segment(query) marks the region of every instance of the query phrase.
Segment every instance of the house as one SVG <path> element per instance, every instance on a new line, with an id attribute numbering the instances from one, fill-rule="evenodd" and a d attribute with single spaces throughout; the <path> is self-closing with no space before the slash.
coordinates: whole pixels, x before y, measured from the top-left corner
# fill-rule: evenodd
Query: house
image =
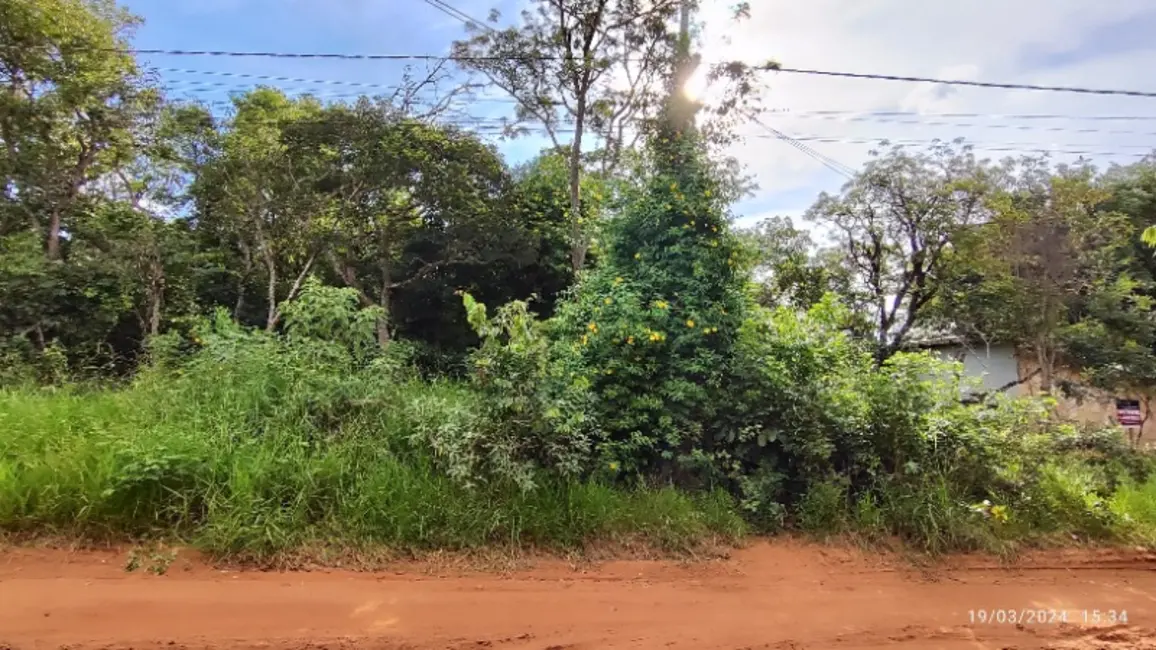
<path id="1" fill-rule="evenodd" d="M 1092 425 L 1122 425 L 1121 418 L 1131 438 L 1146 446 L 1156 446 L 1156 412 L 1156 395 L 1115 394 L 1089 386 L 1077 371 L 1066 367 L 1058 367 L 1055 371 L 1053 395 L 1057 400 L 1057 410 L 1061 416 Z M 965 376 L 980 378 L 983 391 L 1001 391 L 1016 396 L 1036 396 L 1042 394 L 1038 362 L 1009 344 L 991 344 L 977 343 L 960 337 L 944 336 L 922 338 L 912 342 L 909 348 L 927 350 L 946 360 L 962 362 Z M 1140 426 L 1133 424 L 1137 418 L 1137 410 Z"/>

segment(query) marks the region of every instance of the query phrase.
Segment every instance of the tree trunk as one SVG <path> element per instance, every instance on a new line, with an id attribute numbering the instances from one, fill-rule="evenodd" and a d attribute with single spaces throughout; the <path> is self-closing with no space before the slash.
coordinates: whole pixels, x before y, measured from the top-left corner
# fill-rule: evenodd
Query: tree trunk
<path id="1" fill-rule="evenodd" d="M 313 252 L 310 256 L 292 284 L 283 302 L 288 302 L 292 301 L 297 297 L 304 282 L 309 275 L 317 254 Z M 282 314 L 280 306 L 276 299 L 275 288 L 275 282 L 270 282 L 269 289 L 270 309 L 266 329 L 267 332 L 272 332 L 278 323 Z M 271 269 L 270 278 L 276 278 Z"/>
<path id="2" fill-rule="evenodd" d="M 383 310 L 382 314 L 377 321 L 377 336 L 379 345 L 382 349 L 387 348 L 391 341 L 391 337 L 389 329 L 390 312 L 391 304 L 392 282 L 391 270 L 388 263 L 381 264 L 382 281 L 378 298 L 378 304 Z"/>
<path id="3" fill-rule="evenodd" d="M 266 331 L 271 332 L 275 329 L 278 318 L 276 291 L 277 276 L 275 262 L 266 261 L 268 279 L 267 288 L 267 314 Z"/>
<path id="4" fill-rule="evenodd" d="M 53 261 L 61 260 L 60 239 L 61 221 L 61 217 L 59 209 L 54 209 L 50 216 L 49 228 L 47 238 L 47 245 L 46 252 L 48 260 Z"/>
<path id="5" fill-rule="evenodd" d="M 1037 339 L 1036 346 L 1037 361 L 1041 376 L 1041 383 L 1040 387 L 1041 393 L 1049 396 L 1052 392 L 1054 379 L 1053 374 L 1054 370 L 1051 362 L 1047 342 L 1043 337 Z"/>
<path id="6" fill-rule="evenodd" d="M 234 320 L 240 321 L 241 317 L 241 312 L 244 305 L 247 281 L 251 275 L 253 264 L 251 249 L 243 241 L 239 243 L 242 256 L 242 274 L 237 287 L 237 298 L 234 305 L 233 316 Z"/>
<path id="7" fill-rule="evenodd" d="M 570 154 L 569 168 L 569 184 L 571 223 L 571 255 L 572 267 L 575 272 L 582 270 L 587 252 L 587 247 L 581 222 L 581 195 L 580 191 L 582 146 L 586 105 L 586 93 L 581 93 L 577 100 L 577 108 L 575 118 L 575 132 Z"/>
<path id="8" fill-rule="evenodd" d="M 149 304 L 148 333 L 151 337 L 159 334 L 162 317 L 162 312 L 166 282 L 163 265 L 159 256 L 159 252 L 154 251 L 149 263 L 149 293 L 148 298 Z"/>

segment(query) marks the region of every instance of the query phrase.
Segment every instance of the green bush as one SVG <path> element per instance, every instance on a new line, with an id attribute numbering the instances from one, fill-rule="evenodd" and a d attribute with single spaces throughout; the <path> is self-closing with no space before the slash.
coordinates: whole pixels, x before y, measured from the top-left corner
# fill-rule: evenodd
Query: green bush
<path id="1" fill-rule="evenodd" d="M 689 135 L 676 142 L 656 142 L 650 156 L 660 162 L 673 148 L 680 165 L 658 164 L 626 201 L 623 211 L 608 224 L 608 244 L 597 268 L 584 275 L 569 298 L 561 303 L 549 327 L 552 344 L 575 354 L 579 368 L 590 383 L 593 399 L 588 407 L 599 431 L 597 450 L 602 463 L 618 467 L 625 476 L 649 475 L 689 485 L 697 473 L 685 463 L 697 453 L 708 452 L 725 438 L 729 371 L 747 303 L 739 245 L 724 216 L 718 183 L 710 173 L 697 139 Z"/>
<path id="2" fill-rule="evenodd" d="M 554 456 L 547 437 L 535 442 L 516 439 L 539 425 L 514 415 L 518 399 L 498 400 L 496 386 L 416 379 L 403 350 L 381 353 L 372 344 L 372 323 L 345 292 L 313 286 L 286 313 L 286 333 L 277 336 L 241 328 L 223 315 L 191 326 L 186 340 L 174 333 L 153 343 L 154 364 L 123 390 L 22 388 L 0 392 L 0 528 L 13 531 L 54 530 L 101 537 L 178 535 L 220 556 L 262 559 L 309 545 L 384 544 L 398 549 L 473 548 L 492 544 L 572 548 L 599 541 L 639 540 L 670 549 L 686 549 L 710 537 L 740 535 L 743 524 L 726 494 L 695 496 L 660 488 L 627 489 L 565 477 L 565 455 Z M 318 306 L 332 313 L 343 310 L 343 319 L 306 317 Z M 556 428 L 542 426 L 543 434 L 555 435 Z"/>

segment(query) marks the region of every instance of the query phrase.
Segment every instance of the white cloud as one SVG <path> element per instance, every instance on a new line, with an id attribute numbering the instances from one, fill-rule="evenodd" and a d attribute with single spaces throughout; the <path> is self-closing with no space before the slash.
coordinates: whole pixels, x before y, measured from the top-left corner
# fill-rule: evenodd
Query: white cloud
<path id="1" fill-rule="evenodd" d="M 704 57 L 709 61 L 737 59 L 755 63 L 773 59 L 788 67 L 1058 85 L 1155 89 L 1149 69 L 1156 58 L 1156 42 L 1144 36 L 1156 30 L 1156 4 L 1151 0 L 1113 0 L 1097 3 L 1081 0 L 752 0 L 752 18 L 736 25 L 729 19 L 729 8 L 736 0 L 704 0 Z M 781 111 L 766 115 L 763 121 L 793 136 L 837 139 L 841 142 L 809 141 L 809 146 L 846 165 L 859 167 L 874 145 L 846 140 L 950 140 L 961 136 L 978 145 L 1113 152 L 1144 153 L 1146 145 L 1156 145 L 1156 99 L 969 88 L 768 73 L 765 105 Z M 288 0 L 294 11 L 255 14 L 303 21 L 314 28 L 297 34 L 280 30 L 244 31 L 247 48 L 439 53 L 464 34 L 461 24 L 418 0 L 406 2 L 371 0 Z M 758 125 L 748 124 L 741 131 L 749 138 L 732 150 L 762 186 L 757 196 L 736 209 L 745 223 L 775 212 L 798 214 L 822 191 L 836 191 L 845 179 L 783 142 L 772 139 Z M 313 60 L 230 60 L 230 69 L 298 77 L 396 84 L 402 63 Z M 1107 115 L 1148 115 L 1150 122 L 1012 120 L 998 117 L 930 118 L 937 113 Z M 457 0 L 450 4 L 481 20 L 495 4 L 503 8 L 503 23 L 513 22 L 525 0 Z M 183 0 L 190 8 L 271 10 L 277 0 Z M 912 125 L 909 118 L 815 115 L 807 111 L 913 111 L 925 115 Z M 490 117 L 512 109 L 509 103 L 478 101 L 467 106 L 471 115 Z M 531 155 L 539 143 L 528 141 L 502 145 L 513 158 Z M 1100 163 L 1133 161 L 1127 156 L 1095 156 Z M 993 159 L 1011 153 L 991 152 Z"/>
<path id="2" fill-rule="evenodd" d="M 1149 82 L 1156 44 L 1111 48 L 1112 32 L 1140 19 L 1156 26 L 1156 13 L 1150 0 L 1119 0 L 1093 4 L 1083 0 L 972 0 L 968 2 L 929 2 L 921 0 L 766 0 L 752 3 L 752 18 L 737 25 L 728 19 L 726 0 L 706 2 L 703 54 L 707 61 L 737 59 L 753 62 L 775 59 L 786 67 L 1055 85 L 1155 89 Z M 767 114 L 765 122 L 795 137 L 812 136 L 849 140 L 888 138 L 925 140 L 964 137 L 978 146 L 1011 143 L 1022 149 L 1076 149 L 1089 151 L 1144 153 L 1145 144 L 1156 148 L 1156 133 L 1149 137 L 1125 134 L 1071 132 L 1078 129 L 1156 131 L 1156 122 L 1023 121 L 995 118 L 920 118 L 921 124 L 891 123 L 862 118 L 805 115 L 805 111 L 913 111 L 923 114 L 939 113 L 1105 115 L 1144 115 L 1156 118 L 1156 100 L 1025 91 L 1010 91 L 811 76 L 780 73 L 768 75 L 765 105 L 786 112 Z M 739 208 L 745 223 L 764 211 L 797 212 L 800 194 L 837 190 L 844 179 L 785 143 L 766 139 L 761 127 L 751 124 L 741 130 L 749 139 L 732 151 L 761 182 L 759 195 Z M 871 143 L 814 142 L 809 146 L 854 168 L 866 161 Z M 1093 156 L 1100 163 L 1134 161 L 1127 156 Z M 968 128 L 948 124 L 976 124 L 994 128 Z M 987 154 L 996 159 L 1011 153 L 992 152 Z M 1057 154 L 1056 160 L 1075 158 Z"/>

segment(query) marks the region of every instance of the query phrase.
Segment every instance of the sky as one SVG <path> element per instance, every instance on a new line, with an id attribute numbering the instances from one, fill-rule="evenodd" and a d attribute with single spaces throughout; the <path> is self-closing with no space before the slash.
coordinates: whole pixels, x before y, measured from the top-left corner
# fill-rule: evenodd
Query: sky
<path id="1" fill-rule="evenodd" d="M 701 53 L 706 62 L 738 59 L 750 62 L 779 61 L 784 67 L 987 81 L 1156 91 L 1152 70 L 1156 60 L 1156 3 L 1151 0 L 968 0 L 751 0 L 751 19 L 734 24 L 727 10 L 734 0 L 703 0 Z M 994 159 L 1044 150 L 1057 162 L 1074 162 L 1082 151 L 1098 165 L 1133 162 L 1156 147 L 1156 99 L 954 87 L 928 84 L 767 73 L 763 102 L 771 110 L 762 121 L 852 169 L 862 166 L 883 139 L 920 146 L 935 139 L 965 138 L 980 155 Z M 121 0 L 145 21 L 132 42 L 138 49 L 174 49 L 441 55 L 465 33 L 463 24 L 419 0 Z M 218 101 L 259 82 L 335 100 L 396 84 L 404 72 L 405 61 L 361 61 L 150 55 L 142 58 L 159 74 L 171 97 Z M 733 208 L 741 227 L 778 214 L 798 219 L 822 192 L 837 192 L 847 179 L 752 123 L 739 129 L 745 139 L 730 150 L 760 184 L 756 194 Z M 483 20 L 493 7 L 502 12 L 502 26 L 514 20 L 524 0 L 446 0 L 467 14 Z M 540 137 L 502 142 L 488 134 L 512 165 L 530 158 L 546 143 Z M 511 111 L 511 104 L 497 99 L 462 107 L 470 116 L 495 117 Z M 238 75 L 289 77 L 305 81 L 262 80 Z"/>

